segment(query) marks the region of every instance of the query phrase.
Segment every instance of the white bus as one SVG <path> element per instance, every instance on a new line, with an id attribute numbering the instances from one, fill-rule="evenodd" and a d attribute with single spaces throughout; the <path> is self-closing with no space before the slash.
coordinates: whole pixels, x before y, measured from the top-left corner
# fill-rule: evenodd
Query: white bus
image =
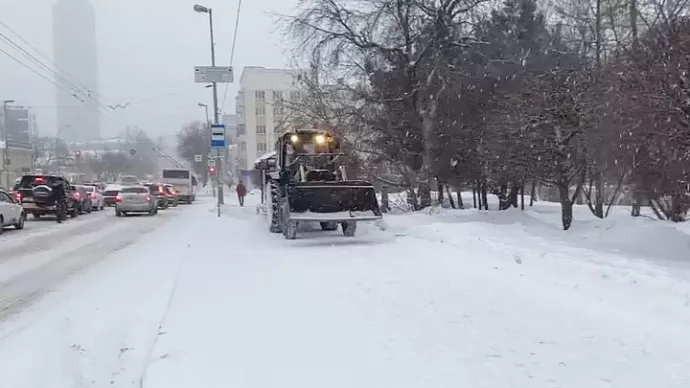
<path id="1" fill-rule="evenodd" d="M 190 170 L 182 169 L 163 169 L 161 176 L 161 183 L 172 184 L 177 194 L 180 202 L 183 202 L 191 204 L 195 199 L 195 190 L 197 185 L 197 181 L 193 174 Z"/>

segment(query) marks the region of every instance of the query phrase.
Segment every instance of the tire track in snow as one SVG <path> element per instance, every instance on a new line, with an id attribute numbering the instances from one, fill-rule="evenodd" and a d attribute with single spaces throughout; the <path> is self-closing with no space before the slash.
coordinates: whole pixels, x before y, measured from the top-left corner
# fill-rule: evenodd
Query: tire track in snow
<path id="1" fill-rule="evenodd" d="M 99 212 L 92 215 L 90 219 L 84 220 L 80 218 L 69 220 L 58 226 L 55 221 L 32 221 L 26 224 L 26 229 L 22 231 L 10 233 L 4 237 L 0 251 L 0 264 L 8 262 L 19 258 L 28 254 L 34 254 L 54 248 L 55 244 L 62 242 L 76 235 L 82 235 L 90 231 L 97 230 L 101 225 L 106 225 L 110 219 L 109 215 Z M 43 225 L 50 222 L 50 225 Z M 9 237 L 5 242 L 5 237 Z M 32 228 L 35 224 L 36 228 Z"/>
<path id="2" fill-rule="evenodd" d="M 143 220 L 132 219 L 128 222 L 117 223 L 110 227 L 85 236 L 77 234 L 67 242 L 67 249 L 61 250 L 56 256 L 52 256 L 50 250 L 44 253 L 48 258 L 47 263 L 25 272 L 18 276 L 0 285 L 0 323 L 24 310 L 62 281 L 136 242 L 172 218 L 166 216 Z M 73 239 L 80 239 L 90 241 L 85 244 L 73 244 Z M 23 256 L 33 256 L 36 252 L 27 252 Z M 95 241 L 86 240 L 90 237 L 95 237 Z"/>

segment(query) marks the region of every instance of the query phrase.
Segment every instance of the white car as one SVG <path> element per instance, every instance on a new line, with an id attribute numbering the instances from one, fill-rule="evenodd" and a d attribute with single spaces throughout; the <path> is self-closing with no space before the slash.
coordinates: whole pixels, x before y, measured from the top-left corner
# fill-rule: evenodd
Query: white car
<path id="1" fill-rule="evenodd" d="M 82 187 L 84 187 L 91 199 L 92 206 L 92 210 L 103 210 L 105 206 L 105 202 L 103 193 L 95 186 L 90 186 L 86 185 Z"/>
<path id="2" fill-rule="evenodd" d="M 17 204 L 13 197 L 8 193 L 6 191 L 0 190 L 0 234 L 3 234 L 4 227 L 13 226 L 17 229 L 23 229 L 26 218 L 24 211 L 21 205 Z"/>

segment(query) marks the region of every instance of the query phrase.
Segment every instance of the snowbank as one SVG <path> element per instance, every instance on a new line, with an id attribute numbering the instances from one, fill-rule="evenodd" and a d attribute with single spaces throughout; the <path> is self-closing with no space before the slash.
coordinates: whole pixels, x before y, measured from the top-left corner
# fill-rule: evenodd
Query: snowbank
<path id="1" fill-rule="evenodd" d="M 690 316 L 690 275 L 679 256 L 687 252 L 687 234 L 668 224 L 615 212 L 609 220 L 581 219 L 571 232 L 559 230 L 557 208 L 541 202 L 528 211 L 489 212 L 440 210 L 384 217 L 388 228 L 363 223 L 356 238 L 344 238 L 340 232 L 313 232 L 306 224 L 300 239 L 287 241 L 279 234 L 269 234 L 265 220 L 254 212 L 260 196 L 253 194 L 241 208 L 229 197 L 219 219 L 209 198 L 187 208 L 177 221 L 159 228 L 137 244 L 117 252 L 100 266 L 69 282 L 14 321 L 0 326 L 0 381 L 11 387 L 133 386 L 146 388 L 235 387 L 252 388 L 452 387 L 573 388 L 610 387 L 641 388 L 687 388 L 690 383 L 688 360 Z M 644 243 L 658 246 L 645 252 Z"/>

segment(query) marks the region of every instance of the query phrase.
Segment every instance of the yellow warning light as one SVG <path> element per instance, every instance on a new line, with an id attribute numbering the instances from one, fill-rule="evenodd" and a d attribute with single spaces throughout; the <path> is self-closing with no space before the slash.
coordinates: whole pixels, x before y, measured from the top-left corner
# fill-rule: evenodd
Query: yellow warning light
<path id="1" fill-rule="evenodd" d="M 324 135 L 316 135 L 315 138 L 316 143 L 322 145 L 326 143 L 326 139 Z"/>

